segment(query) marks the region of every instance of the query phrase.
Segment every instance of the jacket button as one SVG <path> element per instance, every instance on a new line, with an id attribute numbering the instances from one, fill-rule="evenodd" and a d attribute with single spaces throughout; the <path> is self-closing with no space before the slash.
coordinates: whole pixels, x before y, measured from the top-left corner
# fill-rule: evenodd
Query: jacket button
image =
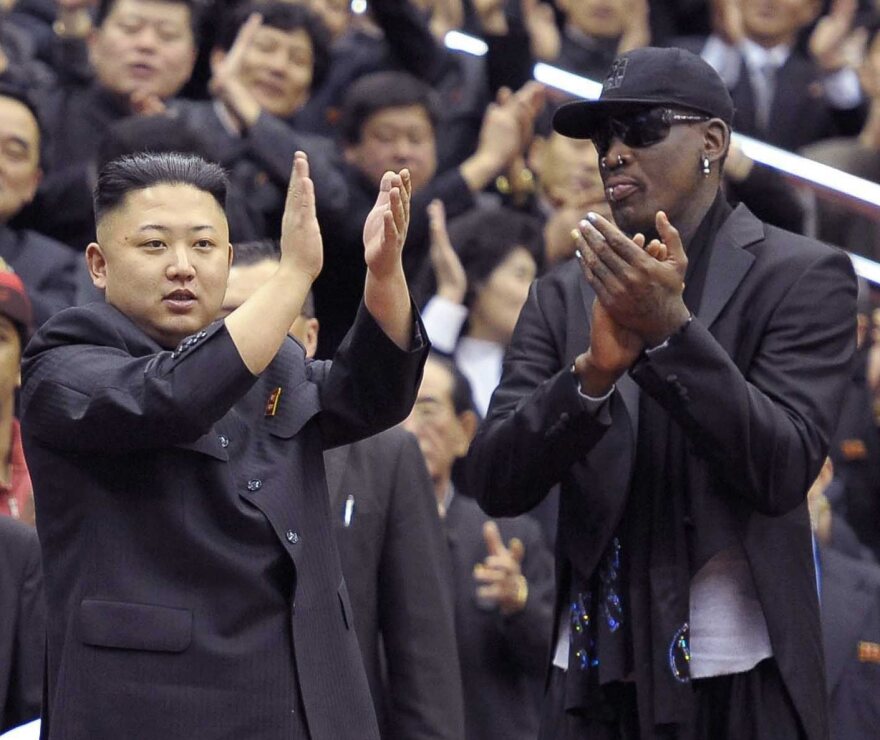
<path id="1" fill-rule="evenodd" d="M 219 443 L 222 448 L 227 448 L 229 445 L 229 439 L 226 435 L 220 434 L 218 438 Z"/>
<path id="2" fill-rule="evenodd" d="M 248 481 L 247 486 L 247 490 L 252 492 L 259 490 L 262 486 L 262 481 L 258 479 L 253 479 Z"/>
<path id="3" fill-rule="evenodd" d="M 297 544 L 299 541 L 299 537 L 298 533 L 292 530 L 287 530 L 286 535 L 286 539 L 292 544 Z"/>

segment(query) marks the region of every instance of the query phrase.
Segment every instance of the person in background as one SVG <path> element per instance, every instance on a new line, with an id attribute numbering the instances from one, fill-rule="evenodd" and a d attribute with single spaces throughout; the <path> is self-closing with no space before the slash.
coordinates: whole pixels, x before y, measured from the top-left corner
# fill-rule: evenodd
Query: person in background
<path id="1" fill-rule="evenodd" d="M 536 740 L 538 727 L 538 698 L 552 631 L 553 579 L 553 559 L 542 538 L 538 525 L 527 516 L 495 521 L 483 514 L 476 503 L 453 484 L 453 466 L 464 454 L 479 422 L 467 380 L 448 360 L 432 356 L 427 361 L 415 405 L 404 426 L 417 437 L 433 483 L 436 502 L 444 522 L 452 564 L 458 651 L 465 702 L 466 740 Z"/>

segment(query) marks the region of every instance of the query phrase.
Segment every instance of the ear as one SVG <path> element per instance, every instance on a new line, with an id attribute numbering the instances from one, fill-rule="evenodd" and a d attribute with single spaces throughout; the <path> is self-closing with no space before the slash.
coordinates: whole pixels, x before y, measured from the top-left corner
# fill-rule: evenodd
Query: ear
<path id="1" fill-rule="evenodd" d="M 228 264 L 227 269 L 230 270 L 233 262 L 234 252 L 234 248 L 231 242 L 228 245 Z"/>
<path id="2" fill-rule="evenodd" d="M 23 205 L 26 205 L 32 202 L 43 177 L 43 169 L 37 168 L 34 173 L 30 184 L 28 192 L 24 200 Z"/>
<path id="3" fill-rule="evenodd" d="M 730 129 L 724 122 L 716 118 L 712 118 L 706 125 L 704 140 L 704 147 L 703 151 L 712 163 L 719 161 L 726 155 L 730 144 Z"/>
<path id="4" fill-rule="evenodd" d="M 314 357 L 317 349 L 320 325 L 318 319 L 314 318 L 309 318 L 306 323 L 305 340 L 304 345 L 306 349 L 307 357 Z"/>
<path id="5" fill-rule="evenodd" d="M 456 457 L 463 457 L 467 454 L 469 446 L 475 435 L 479 424 L 479 417 L 472 411 L 465 411 L 457 415 L 461 433 L 456 452 Z"/>
<path id="6" fill-rule="evenodd" d="M 107 265 L 105 256 L 102 249 L 98 243 L 92 242 L 86 248 L 85 255 L 90 276 L 95 287 L 102 290 L 106 288 L 106 281 Z"/>

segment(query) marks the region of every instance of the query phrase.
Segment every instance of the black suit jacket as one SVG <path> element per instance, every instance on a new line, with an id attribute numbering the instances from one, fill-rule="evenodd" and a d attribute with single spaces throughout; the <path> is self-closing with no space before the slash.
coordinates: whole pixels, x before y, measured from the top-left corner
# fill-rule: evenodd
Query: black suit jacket
<path id="1" fill-rule="evenodd" d="M 398 427 L 356 443 L 326 451 L 324 455 L 334 532 L 354 613 L 355 627 L 384 738 L 406 740 L 461 740 L 464 733 L 461 681 L 456 650 L 453 604 L 448 587 L 448 558 L 431 481 L 415 437 Z M 347 500 L 351 511 L 346 522 Z"/>
<path id="2" fill-rule="evenodd" d="M 640 359 L 619 381 L 608 406 L 610 419 L 587 411 L 569 369 L 575 357 L 589 347 L 589 311 L 594 297 L 573 259 L 535 283 L 521 315 L 487 419 L 471 447 L 468 470 L 482 506 L 492 515 L 521 513 L 534 506 L 554 483 L 561 482 L 560 539 L 569 557 L 562 562 L 560 593 L 566 594 L 571 566 L 590 577 L 622 515 L 633 470 L 639 389 L 655 398 L 684 431 L 690 445 L 684 472 L 694 507 L 703 507 L 725 536 L 744 547 L 767 622 L 774 655 L 810 739 L 827 735 L 819 618 L 805 493 L 823 462 L 836 421 L 854 346 L 856 285 L 851 263 L 843 252 L 761 223 L 740 205 L 713 238 L 701 304 L 692 322 L 668 346 Z"/>
<path id="3" fill-rule="evenodd" d="M 867 740 L 876 738 L 880 729 L 880 566 L 853 559 L 827 548 L 820 550 L 821 594 L 821 611 L 827 673 L 827 686 L 830 699 L 830 725 L 832 740 Z"/>
<path id="4" fill-rule="evenodd" d="M 39 546 L 36 531 L 31 527 L 8 517 L 0 516 L 0 733 L 39 717 L 44 663 L 46 617 Z"/>
<path id="5" fill-rule="evenodd" d="M 7 262 L 19 276 L 26 288 L 32 304 L 35 325 L 39 326 L 58 311 L 76 304 L 77 288 L 85 272 L 85 261 L 81 252 L 75 252 L 50 238 L 29 230 L 16 231 L 0 223 L 0 258 Z"/>
<path id="6" fill-rule="evenodd" d="M 477 597 L 477 585 L 473 575 L 474 567 L 486 558 L 487 552 L 482 530 L 483 524 L 489 520 L 474 500 L 462 495 L 455 495 L 444 519 L 452 562 L 458 647 L 465 699 L 466 740 L 535 740 L 538 734 L 540 689 L 545 671 L 552 630 L 553 596 L 553 558 L 543 540 L 539 525 L 528 517 L 497 520 L 502 539 L 506 545 L 515 536 L 523 542 L 525 550 L 522 571 L 530 586 L 525 608 L 515 616 L 503 617 L 496 608 L 481 607 Z"/>
<path id="7" fill-rule="evenodd" d="M 334 540 L 321 449 L 374 433 L 401 420 L 413 403 L 425 351 L 419 340 L 411 352 L 403 352 L 388 339 L 365 309 L 333 363 L 307 362 L 300 344 L 287 340 L 270 366 L 257 378 L 248 371 L 221 321 L 185 339 L 175 351 L 164 351 L 109 304 L 93 304 L 59 313 L 31 341 L 23 363 L 22 430 L 34 488 L 49 607 L 48 662 L 43 738 L 137 739 L 246 737 L 324 740 L 378 739 L 378 730 Z"/>

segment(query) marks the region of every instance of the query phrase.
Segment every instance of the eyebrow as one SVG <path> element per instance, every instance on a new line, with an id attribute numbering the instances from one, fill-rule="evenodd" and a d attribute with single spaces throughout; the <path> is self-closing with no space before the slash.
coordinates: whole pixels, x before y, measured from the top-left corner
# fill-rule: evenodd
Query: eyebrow
<path id="1" fill-rule="evenodd" d="M 169 227 L 158 224 L 144 224 L 138 230 L 139 232 L 152 231 L 158 231 L 166 233 L 172 231 Z M 189 228 L 191 232 L 206 230 L 216 231 L 216 229 L 211 225 L 197 225 Z"/>

